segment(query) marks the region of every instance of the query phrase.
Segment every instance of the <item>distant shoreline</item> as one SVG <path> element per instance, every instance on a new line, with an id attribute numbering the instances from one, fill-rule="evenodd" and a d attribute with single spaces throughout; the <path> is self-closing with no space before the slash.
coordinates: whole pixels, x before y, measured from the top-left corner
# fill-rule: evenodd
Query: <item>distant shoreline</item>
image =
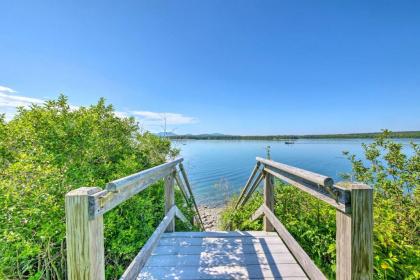
<path id="1" fill-rule="evenodd" d="M 360 133 L 338 134 L 330 134 L 308 135 L 268 135 L 264 136 L 254 135 L 243 136 L 239 135 L 231 135 L 211 134 L 189 135 L 191 134 L 183 135 L 168 135 L 167 138 L 175 140 L 241 140 L 265 140 L 282 141 L 286 141 L 304 139 L 365 139 L 374 138 L 383 133 L 381 132 L 376 132 L 374 133 Z M 413 139 L 420 139 L 420 131 L 404 131 L 402 132 L 391 132 L 389 135 L 390 138 Z"/>

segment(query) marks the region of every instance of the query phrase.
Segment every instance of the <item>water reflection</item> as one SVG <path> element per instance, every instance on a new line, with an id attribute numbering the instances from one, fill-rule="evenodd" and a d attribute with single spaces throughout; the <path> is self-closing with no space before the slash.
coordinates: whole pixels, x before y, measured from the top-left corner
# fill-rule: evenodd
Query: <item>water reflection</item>
<path id="1" fill-rule="evenodd" d="M 362 158 L 363 152 L 361 144 L 373 141 L 368 139 L 342 139 L 336 140 L 323 139 L 319 140 L 299 140 L 292 144 L 286 144 L 282 141 L 266 141 L 202 140 L 174 140 L 173 145 L 181 150 L 181 154 L 185 160 L 185 166 L 198 204 L 216 205 L 221 204 L 232 195 L 239 193 L 255 165 L 255 156 L 265 157 L 267 152 L 265 147 L 270 146 L 270 155 L 273 160 L 305 169 L 332 177 L 336 182 L 341 179 L 341 173 L 351 172 L 351 166 L 348 160 L 343 156 L 342 151 L 348 151 Z M 405 151 L 409 150 L 409 144 L 412 140 L 401 139 L 395 140 L 403 144 Z M 420 140 L 413 140 L 418 144 Z"/>

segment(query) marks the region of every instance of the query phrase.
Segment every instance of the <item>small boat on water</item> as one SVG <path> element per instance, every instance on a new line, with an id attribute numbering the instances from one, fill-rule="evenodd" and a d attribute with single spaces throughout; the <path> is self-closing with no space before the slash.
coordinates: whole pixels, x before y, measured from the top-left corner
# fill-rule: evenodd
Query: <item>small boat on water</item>
<path id="1" fill-rule="evenodd" d="M 292 141 L 285 141 L 284 143 L 288 145 L 290 144 L 294 144 L 296 142 Z"/>

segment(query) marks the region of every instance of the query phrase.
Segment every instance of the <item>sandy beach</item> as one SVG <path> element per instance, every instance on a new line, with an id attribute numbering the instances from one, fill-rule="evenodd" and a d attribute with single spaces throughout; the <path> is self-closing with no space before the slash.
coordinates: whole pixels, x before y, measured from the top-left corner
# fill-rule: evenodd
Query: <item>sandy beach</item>
<path id="1" fill-rule="evenodd" d="M 204 226 L 207 232 L 208 231 L 215 231 L 220 230 L 219 217 L 220 213 L 223 211 L 224 207 L 215 207 L 207 206 L 203 205 L 198 207 L 201 216 L 203 221 Z"/>

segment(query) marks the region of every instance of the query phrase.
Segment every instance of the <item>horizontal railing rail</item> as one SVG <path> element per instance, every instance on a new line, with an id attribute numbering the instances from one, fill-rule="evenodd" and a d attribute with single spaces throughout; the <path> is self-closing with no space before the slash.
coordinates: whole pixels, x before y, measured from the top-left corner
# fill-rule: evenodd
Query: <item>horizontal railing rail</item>
<path id="1" fill-rule="evenodd" d="M 66 230 L 68 279 L 104 279 L 105 275 L 104 260 L 103 219 L 104 214 L 160 180 L 165 179 L 165 216 L 162 221 L 123 275 L 122 279 L 134 279 L 139 272 L 156 245 L 159 238 L 164 231 L 175 231 L 175 216 L 191 227 L 189 222 L 175 204 L 175 195 L 174 190 L 175 180 L 188 204 L 192 203 L 196 212 L 196 221 L 204 231 L 204 226 L 184 168 L 182 164 L 183 159 L 179 158 L 163 164 L 108 183 L 104 190 L 96 187 L 89 188 L 85 187 L 70 191 L 66 196 Z"/>
<path id="2" fill-rule="evenodd" d="M 255 159 L 264 165 L 264 171 L 269 174 L 323 201 L 335 208 L 343 212 L 348 212 L 351 210 L 350 205 L 350 190 L 334 184 L 333 179 L 329 177 L 305 170 L 295 167 L 258 157 Z"/>
<path id="3" fill-rule="evenodd" d="M 276 162 L 272 160 L 266 159 L 257 156 L 256 160 L 264 165 L 265 168 L 269 167 L 284 173 L 292 175 L 301 179 L 304 179 L 313 183 L 323 186 L 327 187 L 331 187 L 334 183 L 332 178 L 299 168 Z"/>
<path id="4" fill-rule="evenodd" d="M 332 178 L 312 172 L 270 160 L 257 157 L 257 163 L 237 201 L 236 208 L 243 206 L 252 195 L 260 183 L 264 179 L 264 201 L 251 218 L 253 220 L 263 217 L 265 231 L 276 231 L 289 249 L 310 279 L 326 279 L 326 278 L 286 228 L 274 214 L 274 177 L 328 204 L 336 209 L 336 279 L 373 279 L 373 191 L 371 187 L 358 183 L 343 183 L 335 184 Z"/>
<path id="5" fill-rule="evenodd" d="M 120 179 L 115 180 L 110 182 L 106 185 L 106 189 L 111 192 L 117 192 L 122 189 L 129 187 L 133 187 L 137 185 L 142 185 L 142 183 L 151 179 L 156 181 L 168 175 L 172 172 L 176 165 L 182 163 L 183 158 L 179 158 L 172 161 L 153 167 L 125 177 Z"/>

